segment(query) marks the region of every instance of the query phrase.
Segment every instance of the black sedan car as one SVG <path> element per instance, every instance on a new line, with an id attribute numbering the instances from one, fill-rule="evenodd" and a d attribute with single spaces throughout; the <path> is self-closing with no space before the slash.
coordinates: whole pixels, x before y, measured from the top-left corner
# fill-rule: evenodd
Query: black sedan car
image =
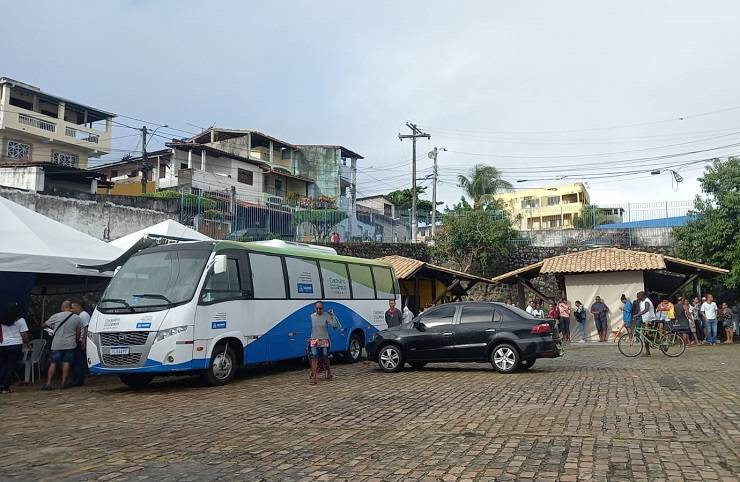
<path id="1" fill-rule="evenodd" d="M 554 358 L 564 355 L 555 321 L 536 318 L 514 306 L 491 302 L 461 302 L 444 304 L 427 310 L 408 323 L 376 333 L 368 346 L 368 359 L 377 361 L 382 371 L 397 372 L 407 363 L 413 367 L 421 367 L 430 362 L 490 362 L 497 371 L 507 373 L 531 367 L 537 358 Z"/>

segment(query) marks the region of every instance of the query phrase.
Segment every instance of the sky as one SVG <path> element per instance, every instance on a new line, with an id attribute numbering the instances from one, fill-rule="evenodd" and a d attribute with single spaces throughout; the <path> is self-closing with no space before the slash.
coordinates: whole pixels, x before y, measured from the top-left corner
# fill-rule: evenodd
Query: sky
<path id="1" fill-rule="evenodd" d="M 66 2 L 30 0 L 3 4 L 3 41 L 0 45 L 0 74 L 32 84 L 48 92 L 119 114 L 118 122 L 132 126 L 168 124 L 159 134 L 186 137 L 204 127 L 253 128 L 296 144 L 341 144 L 365 156 L 358 164 L 358 197 L 411 186 L 411 142 L 397 139 L 411 121 L 431 135 L 431 140 L 418 140 L 418 179 L 431 174 L 430 149 L 440 146 L 438 200 L 453 204 L 461 195 L 456 178 L 478 163 L 493 164 L 517 189 L 585 181 L 595 203 L 684 201 L 697 195 L 704 159 L 740 153 L 740 28 L 740 3 L 733 1 L 461 1 L 278 1 L 263 2 L 87 1 Z M 136 132 L 120 125 L 115 127 L 113 161 L 129 150 L 138 151 Z M 677 170 L 684 182 L 674 183 L 668 169 Z M 155 137 L 148 149 L 162 148 L 163 138 Z M 659 176 L 648 171 L 663 168 Z"/>

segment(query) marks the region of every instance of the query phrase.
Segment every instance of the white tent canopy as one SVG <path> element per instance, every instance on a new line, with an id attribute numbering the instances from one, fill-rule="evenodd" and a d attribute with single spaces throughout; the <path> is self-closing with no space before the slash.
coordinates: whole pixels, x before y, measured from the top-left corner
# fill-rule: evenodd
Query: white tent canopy
<path id="1" fill-rule="evenodd" d="M 94 271 L 77 268 L 76 264 L 99 264 L 113 260 L 122 254 L 122 250 L 17 204 L 0 196 L 0 271 L 102 276 Z"/>
<path id="2" fill-rule="evenodd" d="M 146 236 L 161 237 L 178 240 L 197 241 L 213 241 L 211 238 L 177 222 L 172 220 L 165 221 L 127 235 L 112 241 L 108 243 L 125 251 L 129 249 Z"/>

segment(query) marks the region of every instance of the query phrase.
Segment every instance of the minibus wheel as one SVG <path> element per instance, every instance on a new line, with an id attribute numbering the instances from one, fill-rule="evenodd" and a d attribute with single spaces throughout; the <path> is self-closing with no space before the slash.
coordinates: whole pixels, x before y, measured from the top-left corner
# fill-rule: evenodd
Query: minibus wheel
<path id="1" fill-rule="evenodd" d="M 234 377 L 238 369 L 238 363 L 236 355 L 232 348 L 225 344 L 220 344 L 214 347 L 209 366 L 205 373 L 205 380 L 209 385 L 216 386 L 228 384 Z"/>
<path id="2" fill-rule="evenodd" d="M 351 363 L 359 362 L 362 356 L 363 344 L 363 336 L 359 333 L 353 333 L 350 338 L 349 342 L 348 349 L 343 355 L 346 362 Z"/>
<path id="3" fill-rule="evenodd" d="M 142 388 L 148 384 L 152 381 L 154 377 L 153 375 L 131 374 L 122 374 L 118 376 L 124 384 L 130 388 Z"/>

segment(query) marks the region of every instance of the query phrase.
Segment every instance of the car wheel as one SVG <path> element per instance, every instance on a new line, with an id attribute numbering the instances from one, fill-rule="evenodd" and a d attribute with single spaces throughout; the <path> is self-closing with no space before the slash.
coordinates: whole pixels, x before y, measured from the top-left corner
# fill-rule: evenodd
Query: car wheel
<path id="1" fill-rule="evenodd" d="M 127 386 L 134 389 L 142 388 L 149 384 L 155 376 L 151 375 L 127 374 L 119 376 L 120 380 Z"/>
<path id="2" fill-rule="evenodd" d="M 344 354 L 344 360 L 348 363 L 355 363 L 361 360 L 362 355 L 363 345 L 362 336 L 358 333 L 354 333 L 350 338 L 349 342 L 348 349 Z"/>
<path id="3" fill-rule="evenodd" d="M 523 359 L 520 364 L 520 368 L 525 370 L 531 368 L 534 364 L 536 360 L 537 359 Z"/>
<path id="4" fill-rule="evenodd" d="M 491 353 L 491 361 L 493 368 L 502 373 L 509 373 L 514 371 L 518 367 L 520 358 L 518 351 L 513 345 L 505 343 L 494 347 Z"/>
<path id="5" fill-rule="evenodd" d="M 386 372 L 398 372 L 403 367 L 404 361 L 402 350 L 396 345 L 391 344 L 383 346 L 379 351 L 378 358 L 378 363 L 381 369 Z"/>
<path id="6" fill-rule="evenodd" d="M 212 356 L 207 370 L 204 375 L 205 382 L 212 386 L 218 386 L 228 384 L 234 377 L 238 369 L 238 362 L 234 350 L 226 345 L 221 344 L 216 346 L 213 350 Z"/>
<path id="7" fill-rule="evenodd" d="M 427 365 L 427 362 L 409 362 L 409 365 L 413 368 L 418 369 L 422 368 Z"/>

